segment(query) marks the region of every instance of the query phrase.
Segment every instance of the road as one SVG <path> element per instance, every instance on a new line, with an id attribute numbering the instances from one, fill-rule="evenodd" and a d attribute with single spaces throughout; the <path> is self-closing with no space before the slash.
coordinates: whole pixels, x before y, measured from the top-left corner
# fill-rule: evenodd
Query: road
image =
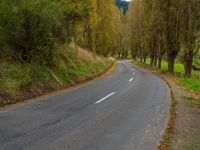
<path id="1" fill-rule="evenodd" d="M 20 105 L 4 110 L 0 111 L 0 150 L 155 150 L 160 142 L 161 136 L 168 122 L 170 105 L 171 101 L 170 96 L 170 90 L 164 81 L 155 75 L 147 71 L 133 67 L 128 61 L 119 61 L 116 70 L 111 74 L 103 78 L 93 82 L 85 86 L 75 90 L 46 98 L 42 100 Z"/>

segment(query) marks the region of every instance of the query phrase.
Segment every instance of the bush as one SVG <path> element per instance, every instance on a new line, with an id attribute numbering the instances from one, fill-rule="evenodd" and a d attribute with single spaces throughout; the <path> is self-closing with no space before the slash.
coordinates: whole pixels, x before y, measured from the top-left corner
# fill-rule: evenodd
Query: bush
<path id="1" fill-rule="evenodd" d="M 13 49 L 13 56 L 21 60 L 26 62 L 30 62 L 35 59 L 38 60 L 43 60 L 43 62 L 51 63 L 53 52 L 55 48 L 56 37 L 55 39 L 54 36 L 58 36 L 55 31 L 61 28 L 61 18 L 62 10 L 59 3 L 48 0 L 17 0 L 2 0 L 0 3 L 0 48 L 5 50 L 6 46 L 8 51 L 12 52 Z"/>

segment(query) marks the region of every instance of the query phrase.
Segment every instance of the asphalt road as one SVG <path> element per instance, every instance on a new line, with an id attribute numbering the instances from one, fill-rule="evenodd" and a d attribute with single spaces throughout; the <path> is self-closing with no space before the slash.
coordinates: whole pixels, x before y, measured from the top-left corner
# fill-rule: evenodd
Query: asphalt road
<path id="1" fill-rule="evenodd" d="M 19 105 L 0 112 L 0 150 L 155 150 L 160 141 L 162 133 L 168 122 L 170 105 L 170 91 L 165 82 L 158 77 L 144 70 L 135 68 L 127 61 L 119 61 L 117 68 L 113 73 L 106 77 L 93 82 L 85 86 L 73 91 L 49 97 L 44 100 L 32 102 L 27 104 Z"/>

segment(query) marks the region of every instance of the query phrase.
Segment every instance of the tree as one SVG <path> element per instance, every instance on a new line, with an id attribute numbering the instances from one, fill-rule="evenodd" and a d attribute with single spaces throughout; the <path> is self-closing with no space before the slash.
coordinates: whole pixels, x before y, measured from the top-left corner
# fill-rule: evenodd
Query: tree
<path id="1" fill-rule="evenodd" d="M 2 0 L 0 3 L 1 10 L 0 11 L 0 27 L 2 34 L 0 35 L 4 42 L 0 45 L 4 48 L 7 47 L 7 51 L 8 50 L 15 52 L 11 55 L 15 56 L 15 59 L 19 59 L 22 61 L 29 62 L 29 63 L 35 59 L 42 62 L 50 63 L 52 58 L 53 51 L 55 44 L 54 37 L 55 35 L 53 30 L 59 26 L 61 20 L 59 19 L 60 11 L 59 7 L 60 7 L 59 3 L 42 0 L 43 1 L 36 0 L 32 0 L 28 1 L 24 0 L 12 1 Z"/>
<path id="2" fill-rule="evenodd" d="M 139 55 L 142 62 L 142 42 L 141 44 L 142 33 L 144 29 L 143 25 L 142 14 L 142 2 L 139 0 L 135 0 L 132 7 L 132 11 L 131 28 L 131 50 L 132 58 L 136 60 Z"/>
<path id="3" fill-rule="evenodd" d="M 198 28 L 200 24 L 199 20 L 200 14 L 199 10 L 200 8 L 200 2 L 195 0 L 182 0 L 181 3 L 181 42 L 183 53 L 183 59 L 185 70 L 185 77 L 190 77 L 191 75 L 193 59 L 193 57 L 195 53 L 195 47 L 197 38 Z"/>
<path id="4" fill-rule="evenodd" d="M 84 28 L 83 34 L 84 42 L 84 46 L 93 52 L 96 52 L 96 46 L 95 44 L 96 40 L 95 40 L 97 28 L 97 4 L 96 0 L 88 0 L 85 2 L 84 3 L 89 10 L 89 17 L 85 20 L 83 24 Z"/>
<path id="5" fill-rule="evenodd" d="M 96 50 L 97 54 L 104 55 L 102 56 L 107 56 L 113 51 L 114 37 L 114 30 L 115 32 L 114 25 L 114 18 L 112 14 L 114 14 L 114 8 L 113 1 L 111 0 L 97 0 L 97 18 L 98 16 L 97 23 L 96 40 Z"/>
<path id="6" fill-rule="evenodd" d="M 177 1 L 171 0 L 162 0 L 163 7 L 164 19 L 166 27 L 165 36 L 166 34 L 166 46 L 168 65 L 168 69 L 170 73 L 174 74 L 174 68 L 175 60 L 180 50 L 181 45 L 180 44 L 180 19 L 181 15 L 180 4 L 180 0 L 175 0 Z"/>

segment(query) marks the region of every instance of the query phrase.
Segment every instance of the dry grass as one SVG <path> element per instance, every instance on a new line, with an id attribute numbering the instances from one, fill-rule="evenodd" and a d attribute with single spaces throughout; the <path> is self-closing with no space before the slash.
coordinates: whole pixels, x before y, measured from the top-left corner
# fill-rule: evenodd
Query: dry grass
<path id="1" fill-rule="evenodd" d="M 18 84 L 19 86 L 19 82 L 15 80 L 10 79 L 6 79 L 4 80 L 0 80 L 0 88 L 3 93 L 8 94 L 9 94 L 10 97 L 15 97 L 18 93 L 19 89 Z"/>
<path id="2" fill-rule="evenodd" d="M 55 56 L 53 60 L 52 66 L 42 65 L 35 62 L 30 63 L 13 62 L 9 62 L 5 61 L 0 63 L 0 106 L 4 106 L 10 104 L 16 103 L 23 100 L 37 96 L 50 92 L 63 88 L 72 86 L 87 80 L 90 80 L 96 77 L 108 68 L 113 64 L 113 60 L 108 59 L 100 56 L 97 56 L 90 52 L 85 49 L 79 47 L 77 52 L 72 43 L 69 47 L 67 44 L 55 51 Z"/>
<path id="3" fill-rule="evenodd" d="M 95 54 L 90 52 L 86 49 L 82 48 L 78 46 L 77 45 L 78 51 L 77 58 L 82 60 L 85 61 L 93 62 L 100 61 L 105 61 L 106 59 L 104 57 L 98 56 Z M 74 43 L 72 43 L 68 46 L 71 47 L 69 48 L 76 49 L 76 45 L 75 47 Z"/>

